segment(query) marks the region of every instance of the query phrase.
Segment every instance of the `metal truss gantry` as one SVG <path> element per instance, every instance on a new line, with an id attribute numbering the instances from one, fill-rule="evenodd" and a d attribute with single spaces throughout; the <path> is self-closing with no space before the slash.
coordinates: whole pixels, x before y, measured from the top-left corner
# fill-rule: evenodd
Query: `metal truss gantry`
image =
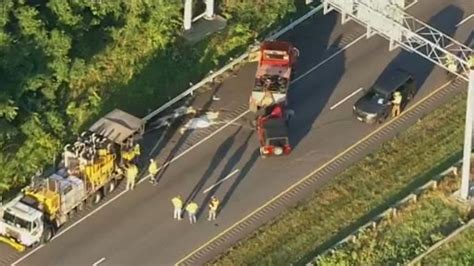
<path id="1" fill-rule="evenodd" d="M 469 197 L 470 164 L 472 149 L 472 136 L 474 117 L 474 70 L 470 70 L 469 57 L 473 55 L 473 50 L 469 47 L 459 42 L 447 35 L 410 15 L 405 13 L 404 9 L 417 1 L 408 4 L 406 0 L 323 0 L 324 10 L 325 14 L 333 10 L 340 12 L 342 16 L 342 23 L 352 19 L 367 28 L 367 39 L 375 34 L 379 34 L 389 40 L 389 49 L 392 50 L 398 47 L 417 54 L 432 62 L 459 77 L 469 82 L 466 117 L 464 151 L 462 175 L 462 183 L 460 192 L 461 198 L 466 199 Z"/>

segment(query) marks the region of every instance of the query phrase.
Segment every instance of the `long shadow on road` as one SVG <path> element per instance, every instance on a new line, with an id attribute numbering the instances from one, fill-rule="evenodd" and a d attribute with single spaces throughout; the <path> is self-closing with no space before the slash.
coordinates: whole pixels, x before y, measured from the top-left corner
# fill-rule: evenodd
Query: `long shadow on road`
<path id="1" fill-rule="evenodd" d="M 402 50 L 388 65 L 382 72 L 376 82 L 392 74 L 395 69 L 402 69 L 412 74 L 416 81 L 417 88 L 421 88 L 428 78 L 436 65 L 417 54 Z M 446 35 L 453 36 L 456 31 L 456 25 L 462 18 L 464 12 L 459 8 L 453 5 L 450 5 L 442 10 L 431 18 L 427 24 L 431 25 L 446 34 Z M 429 36 L 423 36 L 432 41 Z"/>
<path id="2" fill-rule="evenodd" d="M 216 182 L 217 183 L 224 179 L 228 175 L 230 174 L 235 167 L 240 161 L 243 155 L 247 149 L 249 142 L 254 133 L 253 130 L 246 138 L 244 142 L 234 153 L 229 159 L 220 174 Z M 220 183 L 214 187 L 207 193 L 205 198 L 201 204 L 202 207 L 197 214 L 198 219 L 204 210 L 205 205 L 209 202 L 211 198 L 219 189 L 222 183 Z M 249 171 L 247 170 L 242 177 L 243 178 L 246 174 Z M 239 178 L 239 174 L 237 178 Z"/>
<path id="3" fill-rule="evenodd" d="M 257 148 L 252 154 L 250 158 L 245 164 L 239 172 L 239 173 L 235 180 L 230 187 L 224 196 L 221 201 L 221 206 L 218 211 L 219 212 L 225 207 L 231 198 L 237 188 L 244 178 L 245 178 L 260 156 L 260 152 Z"/>
<path id="4" fill-rule="evenodd" d="M 303 265 L 318 255 L 330 248 L 336 243 L 342 240 L 355 230 L 369 221 L 376 215 L 400 199 L 412 192 L 414 188 L 418 187 L 425 182 L 460 158 L 460 154 L 455 154 L 443 161 L 438 162 L 434 165 L 433 169 L 426 173 L 413 178 L 413 182 L 400 191 L 387 196 L 387 199 L 382 202 L 372 210 L 365 214 L 361 214 L 361 216 L 353 222 L 340 230 L 334 236 L 315 248 L 314 250 L 305 256 L 294 265 Z M 416 54 L 409 53 L 405 51 L 401 51 L 387 66 L 382 72 L 378 79 L 385 77 L 385 75 L 390 75 L 394 69 L 402 69 L 406 70 L 414 75 L 417 82 L 418 87 L 424 84 L 433 70 L 435 65 L 429 61 Z M 428 23 L 439 29 L 448 35 L 453 36 L 456 30 L 455 25 L 462 19 L 463 11 L 457 7 L 450 5 L 432 17 Z"/>
<path id="5" fill-rule="evenodd" d="M 340 81 L 345 71 L 345 52 L 343 51 L 329 61 L 330 67 L 329 71 L 318 76 L 310 76 L 304 78 L 306 79 L 314 80 L 314 84 L 303 86 L 296 86 L 296 88 L 290 90 L 288 98 L 289 102 L 289 108 L 295 111 L 295 114 L 290 121 L 290 140 L 293 147 L 296 147 L 307 134 L 312 130 L 314 121 L 318 118 L 326 105 L 330 97 Z M 340 44 L 342 38 L 340 35 L 330 47 L 329 50 L 337 51 L 341 49 Z"/>
<path id="6" fill-rule="evenodd" d="M 215 170 L 221 162 L 225 157 L 227 153 L 233 145 L 237 135 L 240 131 L 242 127 L 240 127 L 230 136 L 219 146 L 214 155 L 205 173 L 194 187 L 191 192 L 185 200 L 184 205 L 195 199 L 197 195 L 201 190 L 207 181 L 212 175 Z"/>

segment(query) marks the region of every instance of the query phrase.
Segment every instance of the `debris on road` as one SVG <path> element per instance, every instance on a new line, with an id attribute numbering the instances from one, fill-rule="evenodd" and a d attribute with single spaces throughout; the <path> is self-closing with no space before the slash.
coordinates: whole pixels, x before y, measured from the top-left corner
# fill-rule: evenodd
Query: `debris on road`
<path id="1" fill-rule="evenodd" d="M 189 129 L 200 129 L 210 127 L 210 126 L 218 123 L 217 119 L 219 115 L 219 112 L 214 112 L 210 111 L 205 113 L 205 114 L 195 118 L 190 119 L 180 130 L 180 134 L 184 134 L 185 131 Z"/>

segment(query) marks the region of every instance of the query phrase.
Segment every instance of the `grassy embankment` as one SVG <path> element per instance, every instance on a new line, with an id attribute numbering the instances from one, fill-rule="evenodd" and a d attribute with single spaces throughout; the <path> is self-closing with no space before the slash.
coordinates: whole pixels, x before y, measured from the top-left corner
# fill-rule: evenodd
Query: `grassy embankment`
<path id="1" fill-rule="evenodd" d="M 474 265 L 474 227 L 472 226 L 462 232 L 453 239 L 439 247 L 422 259 L 420 264 L 423 265 Z"/>
<path id="2" fill-rule="evenodd" d="M 461 225 L 461 221 L 466 221 L 468 216 L 468 209 L 450 196 L 459 186 L 459 178 L 452 176 L 445 178 L 437 190 L 425 192 L 418 198 L 418 202 L 401 208 L 396 217 L 387 217 L 379 223 L 375 229 L 368 229 L 358 235 L 354 241 L 347 242 L 336 248 L 333 252 L 329 253 L 314 261 L 315 265 L 392 265 L 405 264 L 424 252 L 431 246 L 448 235 Z M 469 258 L 462 256 L 455 259 L 460 262 Z M 473 261 L 469 264 L 456 264 L 459 265 L 472 265 Z"/>
<path id="3" fill-rule="evenodd" d="M 218 265 L 268 265 L 272 264 L 285 265 L 292 263 L 305 262 L 328 248 L 348 233 L 365 223 L 373 215 L 384 209 L 402 194 L 430 178 L 441 169 L 450 165 L 455 158 L 459 158 L 463 140 L 463 128 L 465 109 L 465 95 L 460 95 L 427 116 L 394 139 L 383 145 L 380 150 L 368 156 L 335 177 L 331 183 L 317 191 L 305 201 L 300 203 L 297 207 L 289 209 L 223 254 L 211 263 Z"/>

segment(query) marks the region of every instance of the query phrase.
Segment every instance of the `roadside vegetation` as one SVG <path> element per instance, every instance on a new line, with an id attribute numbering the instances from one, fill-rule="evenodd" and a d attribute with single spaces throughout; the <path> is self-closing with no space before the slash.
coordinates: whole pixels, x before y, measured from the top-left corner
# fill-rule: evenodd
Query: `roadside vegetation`
<path id="1" fill-rule="evenodd" d="M 422 193 L 417 203 L 409 205 L 401 209 L 395 217 L 387 217 L 379 223 L 375 229 L 368 229 L 358 235 L 356 239 L 345 243 L 338 247 L 332 252 L 327 254 L 312 262 L 317 265 L 396 265 L 405 264 L 424 252 L 431 246 L 448 235 L 462 224 L 462 222 L 467 220 L 469 210 L 450 196 L 459 186 L 458 177 L 450 176 L 441 184 L 438 190 Z"/>
<path id="2" fill-rule="evenodd" d="M 285 265 L 293 263 L 306 263 L 317 255 L 330 247 L 347 234 L 368 221 L 370 216 L 382 211 L 402 195 L 430 178 L 443 168 L 448 166 L 459 158 L 463 139 L 463 125 L 465 110 L 465 95 L 459 95 L 427 116 L 394 139 L 386 143 L 377 151 L 350 167 L 334 178 L 332 182 L 316 192 L 305 201 L 294 208 L 289 209 L 223 254 L 211 263 L 215 265 Z M 447 209 L 446 216 L 457 211 Z M 438 202 L 435 207 L 443 206 L 444 202 Z"/>
<path id="3" fill-rule="evenodd" d="M 284 22 L 304 9 L 304 5 L 297 6 L 293 0 L 258 1 L 253 0 L 231 1 L 219 1 L 219 10 L 228 20 L 228 26 L 223 32 L 214 35 L 196 44 L 189 44 L 180 37 L 182 24 L 182 1 L 99 1 L 81 0 L 71 1 L 59 0 L 41 1 L 3 0 L 0 4 L 0 167 L 0 195 L 11 189 L 22 186 L 34 172 L 54 163 L 64 144 L 100 115 L 116 107 L 140 116 L 157 107 L 187 88 L 189 82 L 195 82 L 220 65 L 224 64 L 229 58 L 242 52 L 255 39 Z"/>
<path id="4" fill-rule="evenodd" d="M 474 226 L 469 227 L 469 228 L 462 232 L 453 239 L 439 247 L 422 259 L 420 265 L 474 265 Z"/>

